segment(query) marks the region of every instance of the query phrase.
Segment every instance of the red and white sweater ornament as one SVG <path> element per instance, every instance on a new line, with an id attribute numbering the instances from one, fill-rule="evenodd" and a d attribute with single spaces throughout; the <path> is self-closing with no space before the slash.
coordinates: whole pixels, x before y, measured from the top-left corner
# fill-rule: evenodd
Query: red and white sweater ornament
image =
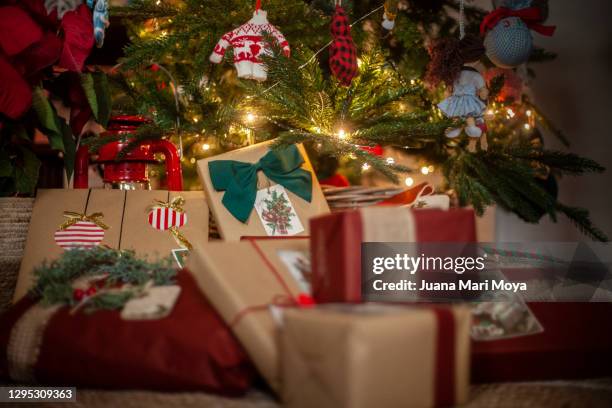
<path id="1" fill-rule="evenodd" d="M 268 22 L 266 11 L 259 9 L 257 6 L 252 18 L 246 23 L 222 36 L 208 59 L 213 63 L 220 63 L 227 49 L 230 45 L 234 50 L 234 63 L 237 70 L 238 77 L 263 81 L 267 80 L 267 71 L 265 66 L 260 57 L 262 55 L 271 55 L 272 51 L 268 45 L 264 40 L 263 33 L 267 33 L 276 40 L 286 56 L 289 56 L 290 50 L 289 44 L 283 35 L 278 29 Z"/>

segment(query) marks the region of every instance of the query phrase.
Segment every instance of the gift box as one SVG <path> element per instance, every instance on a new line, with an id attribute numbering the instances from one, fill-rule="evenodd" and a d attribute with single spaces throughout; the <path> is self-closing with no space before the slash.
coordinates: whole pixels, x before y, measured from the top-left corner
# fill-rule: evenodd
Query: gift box
<path id="1" fill-rule="evenodd" d="M 205 191 L 208 204 L 215 219 L 221 238 L 227 241 L 237 241 L 244 236 L 282 236 L 309 235 L 309 218 L 317 215 L 329 213 L 328 206 L 307 156 L 301 145 L 294 145 L 274 151 L 270 150 L 271 142 L 265 142 L 198 161 L 198 172 Z"/>
<path id="2" fill-rule="evenodd" d="M 164 318 L 143 320 L 125 320 L 118 310 L 100 310 L 90 313 L 82 311 L 71 313 L 70 307 L 44 306 L 33 297 L 27 295 L 0 316 L 0 378 L 21 384 L 25 382 L 49 385 L 125 389 L 149 389 L 157 391 L 206 391 L 235 396 L 242 395 L 250 388 L 255 372 L 243 348 L 217 313 L 202 294 L 192 276 L 187 271 L 179 271 L 176 280 L 180 293 L 170 313 Z"/>
<path id="3" fill-rule="evenodd" d="M 284 311 L 281 334 L 282 372 L 282 398 L 288 408 L 321 408 L 418 407 L 451 406 L 463 403 L 468 399 L 469 385 L 470 312 L 466 307 L 394 307 L 371 303 L 356 305 L 325 305 L 307 309 L 289 309 Z"/>
<path id="4" fill-rule="evenodd" d="M 234 243 L 212 242 L 207 245 L 196 245 L 193 254 L 188 261 L 188 267 L 193 273 L 201 289 L 242 343 L 253 362 L 274 390 L 279 390 L 279 360 L 277 342 L 277 325 L 271 312 L 275 306 L 290 306 L 297 305 L 309 299 L 308 269 L 308 239 L 295 239 L 249 240 Z"/>
<path id="5" fill-rule="evenodd" d="M 462 209 L 454 209 L 447 211 L 431 209 L 414 210 L 395 206 L 372 206 L 353 211 L 338 212 L 311 219 L 311 242 L 313 295 L 317 302 L 358 302 L 362 300 L 361 257 L 361 242 L 439 242 L 464 243 L 476 241 L 474 214 L 472 210 Z"/>
<path id="6" fill-rule="evenodd" d="M 608 303 L 528 303 L 529 307 L 544 329 L 542 332 L 531 335 L 491 341 L 475 341 L 473 345 L 472 358 L 472 380 L 477 383 L 486 382 L 529 381 L 582 379 L 612 376 L 612 328 L 609 323 L 612 312 L 612 304 Z"/>
<path id="7" fill-rule="evenodd" d="M 163 257 L 174 257 L 180 267 L 192 243 L 208 241 L 208 209 L 202 192 L 180 192 L 136 190 L 132 191 L 96 189 L 60 190 L 38 190 L 34 206 L 14 297 L 15 301 L 21 298 L 31 286 L 33 270 L 45 260 L 54 260 L 65 250 L 77 247 L 88 247 L 103 245 L 122 250 L 133 250 L 140 256 L 146 256 L 152 259 Z"/>

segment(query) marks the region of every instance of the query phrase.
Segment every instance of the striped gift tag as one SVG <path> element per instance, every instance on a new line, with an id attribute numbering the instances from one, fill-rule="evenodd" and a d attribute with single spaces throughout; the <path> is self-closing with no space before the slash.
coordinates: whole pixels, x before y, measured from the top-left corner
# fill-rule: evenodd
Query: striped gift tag
<path id="1" fill-rule="evenodd" d="M 187 223 L 187 216 L 185 213 L 177 211 L 171 208 L 163 207 L 154 207 L 149 213 L 148 217 L 148 221 L 150 225 L 156 229 L 164 231 L 172 227 L 176 227 L 179 228 L 183 226 Z"/>
<path id="2" fill-rule="evenodd" d="M 96 246 L 100 244 L 104 237 L 104 229 L 92 222 L 88 221 L 79 221 L 74 224 L 64 229 L 57 230 L 54 237 L 57 244 L 64 249 L 70 249 L 82 247 L 88 248 Z"/>

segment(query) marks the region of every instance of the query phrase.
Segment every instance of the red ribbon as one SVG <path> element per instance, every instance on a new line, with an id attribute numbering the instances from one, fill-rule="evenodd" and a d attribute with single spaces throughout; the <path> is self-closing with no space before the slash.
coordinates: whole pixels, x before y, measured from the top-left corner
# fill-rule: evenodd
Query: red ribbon
<path id="1" fill-rule="evenodd" d="M 259 11 L 261 8 L 261 0 L 256 0 L 255 9 L 257 11 Z"/>
<path id="2" fill-rule="evenodd" d="M 296 296 L 292 295 L 290 288 L 284 280 L 280 272 L 276 269 L 272 263 L 265 255 L 255 240 L 248 240 L 269 269 L 273 274 L 280 284 L 285 292 L 285 294 L 278 294 L 268 303 L 250 306 L 243 309 L 237 313 L 230 323 L 229 326 L 233 328 L 238 324 L 243 317 L 249 313 L 256 311 L 262 311 L 267 310 L 270 306 L 287 307 L 300 307 L 304 308 L 313 306 L 315 303 L 314 299 L 309 295 L 305 293 L 301 293 Z"/>
<path id="3" fill-rule="evenodd" d="M 433 311 L 436 317 L 437 325 L 435 355 L 435 371 L 434 392 L 435 406 L 452 406 L 456 405 L 455 385 L 456 358 L 455 353 L 455 321 L 453 311 L 449 308 L 442 308 L 434 307 Z"/>
<path id="4" fill-rule="evenodd" d="M 510 8 L 501 7 L 494 10 L 484 18 L 481 24 L 480 29 L 481 34 L 485 34 L 487 31 L 492 29 L 502 20 L 509 17 L 517 17 L 524 21 L 529 28 L 545 36 L 552 36 L 556 28 L 555 26 L 547 26 L 540 24 L 543 20 L 540 9 L 536 7 L 533 7 L 516 10 L 508 9 Z"/>

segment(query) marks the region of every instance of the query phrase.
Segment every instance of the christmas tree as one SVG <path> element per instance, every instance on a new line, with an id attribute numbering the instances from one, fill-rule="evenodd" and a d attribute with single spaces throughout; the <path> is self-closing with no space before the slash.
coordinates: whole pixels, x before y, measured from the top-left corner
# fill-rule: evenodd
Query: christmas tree
<path id="1" fill-rule="evenodd" d="M 133 37 L 114 79 L 115 108 L 152 117 L 153 122 L 139 130 L 137 138 L 169 137 L 181 146 L 186 184 L 196 188 L 195 163 L 197 159 L 265 140 L 276 139 L 275 146 L 304 142 L 321 178 L 340 170 L 356 183 L 362 170 L 379 171 L 396 183 L 420 168 L 402 166 L 371 152 L 383 145 L 404 151 L 443 173 L 446 189 L 463 206 L 472 205 L 478 214 L 493 203 L 529 222 L 538 222 L 545 214 L 555 220 L 560 213 L 570 218 L 587 236 L 601 241 L 608 238 L 592 224 L 585 209 L 567 206 L 557 200 L 556 177 L 604 171 L 598 163 L 566 151 L 546 150 L 540 131 L 550 132 L 569 147 L 568 139 L 549 122 L 541 110 L 521 91 L 522 81 L 532 75 L 527 64 L 515 64 L 513 69 L 496 68 L 506 64 L 490 51 L 504 39 L 495 25 L 508 15 L 492 15 L 461 0 L 419 0 L 340 2 L 347 15 L 338 12 L 333 1 L 274 0 L 260 1 L 134 0 L 126 7 L 112 9 L 113 15 L 124 17 Z M 469 39 L 478 36 L 482 20 L 487 56 L 463 59 L 454 77 L 466 62 L 477 63 L 487 80 L 488 94 L 475 95 L 482 100 L 482 115 L 453 117 L 440 102 L 456 87 L 447 78 L 455 63 L 435 58 L 470 54 Z M 494 2 L 522 15 L 508 19 L 524 19 L 532 30 L 543 32 L 548 2 L 536 0 Z M 237 28 L 265 9 L 268 21 L 278 29 L 262 33 L 266 51 L 260 52 L 257 40 L 252 45 L 234 42 Z M 528 47 L 529 64 L 549 61 L 555 57 L 542 49 Z M 249 66 L 253 73 L 244 75 L 243 53 L 253 52 L 264 68 Z M 521 9 L 536 10 L 535 20 Z M 436 63 L 445 69 L 431 69 Z M 356 55 L 350 49 L 354 42 Z"/>

